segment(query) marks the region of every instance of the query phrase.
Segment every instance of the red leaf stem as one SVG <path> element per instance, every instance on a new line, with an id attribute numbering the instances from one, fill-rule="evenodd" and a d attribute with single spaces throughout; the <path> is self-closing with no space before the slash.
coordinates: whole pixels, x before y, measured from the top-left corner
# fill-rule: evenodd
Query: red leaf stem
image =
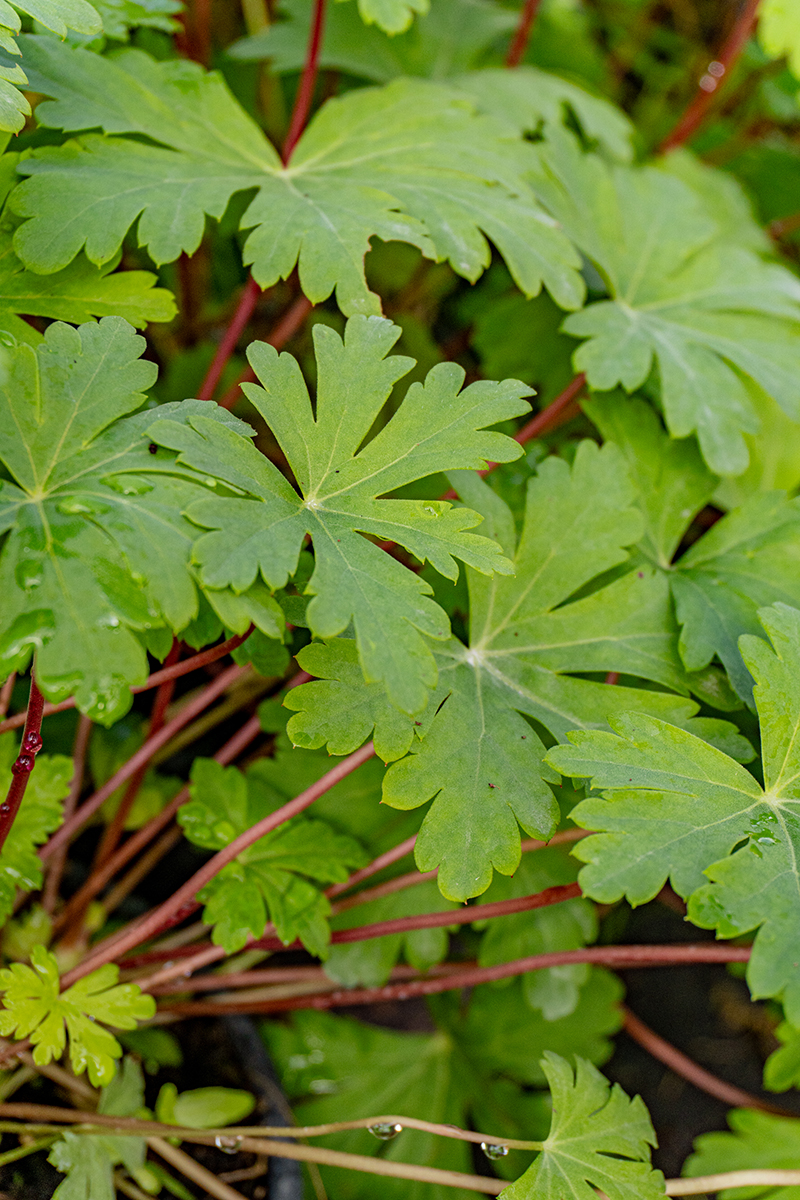
<path id="1" fill-rule="evenodd" d="M 241 834 L 208 861 L 168 899 L 130 928 L 112 936 L 101 942 L 85 960 L 62 980 L 62 985 L 66 987 L 106 962 L 119 958 L 129 950 L 148 940 L 190 914 L 197 906 L 195 895 L 228 864 L 257 840 L 309 806 L 374 755 L 374 746 L 369 742 L 344 759 L 298 796 Z"/>
<path id="2" fill-rule="evenodd" d="M 519 23 L 509 47 L 505 62 L 506 67 L 513 68 L 519 65 L 524 55 L 528 45 L 537 12 L 540 6 L 541 0 L 525 0 Z"/>
<path id="3" fill-rule="evenodd" d="M 251 275 L 245 285 L 239 303 L 232 319 L 225 332 L 211 364 L 198 392 L 198 399 L 207 401 L 211 399 L 224 369 L 252 315 L 263 291 Z"/>
<path id="4" fill-rule="evenodd" d="M 250 667 L 234 665 L 228 668 L 206 686 L 200 694 L 182 708 L 176 716 L 145 742 L 135 754 L 62 825 L 39 852 L 42 859 L 46 861 L 75 835 L 114 792 L 136 774 L 140 767 L 147 764 L 161 747 L 166 745 L 177 732 L 188 724 L 244 674 L 248 671 Z"/>
<path id="5" fill-rule="evenodd" d="M 145 682 L 130 689 L 132 694 L 138 694 L 159 686 L 168 679 L 175 679 L 220 659 L 242 644 L 256 628 L 252 625 L 244 634 L 234 636 L 216 646 L 201 652 L 171 667 L 161 669 L 149 676 Z M 76 707 L 74 696 L 55 704 L 45 704 L 43 710 L 44 717 Z M 24 724 L 26 714 L 18 714 L 0 723 L 0 734 Z"/>
<path id="6" fill-rule="evenodd" d="M 154 995 L 178 994 L 190 991 L 214 991 L 291 983 L 311 983 L 318 982 L 321 986 L 320 990 L 330 989 L 336 986 L 321 966 L 287 966 L 238 971 L 210 973 L 196 976 L 192 980 L 180 979 L 148 986 L 147 991 Z M 469 962 L 439 964 L 428 969 L 426 976 L 439 976 L 452 975 L 461 970 L 473 969 L 477 965 L 474 960 Z M 391 978 L 394 982 L 419 978 L 419 968 L 399 963 L 392 969 Z"/>
<path id="7" fill-rule="evenodd" d="M 5 801 L 0 807 L 0 852 L 10 832 L 24 796 L 30 776 L 34 768 L 36 756 L 42 748 L 41 728 L 43 715 L 44 699 L 36 683 L 32 669 L 29 697 L 24 730 L 19 753 L 11 767 L 13 777 Z"/>
<path id="8" fill-rule="evenodd" d="M 745 0 L 732 29 L 720 49 L 716 59 L 709 63 L 707 69 L 699 80 L 697 92 L 672 131 L 666 136 L 658 148 L 661 154 L 687 142 L 694 134 L 704 119 L 714 99 L 744 50 L 755 24 L 759 0 Z"/>
<path id="9" fill-rule="evenodd" d="M 299 295 L 283 314 L 271 334 L 264 340 L 279 351 L 296 334 L 313 308 L 311 301 L 304 295 Z M 256 375 L 252 368 L 248 365 L 239 378 L 228 390 L 219 402 L 220 408 L 231 409 L 239 398 L 242 383 L 256 381 Z"/>
<path id="10" fill-rule="evenodd" d="M 143 763 L 130 780 L 116 812 L 106 828 L 98 846 L 92 866 L 92 870 L 99 868 L 113 853 L 118 844 L 134 802 L 144 780 L 148 767 L 148 763 Z M 172 699 L 175 690 L 176 678 L 172 677 L 160 683 L 153 701 L 148 731 L 148 739 L 164 727 L 166 711 Z M 164 664 L 167 670 L 176 664 L 180 656 L 180 643 L 173 638 L 173 644 Z"/>
<path id="11" fill-rule="evenodd" d="M 766 1101 L 720 1079 L 705 1069 L 653 1031 L 631 1011 L 623 1006 L 624 1028 L 630 1037 L 673 1072 L 699 1089 L 731 1106 L 757 1108 L 769 1112 L 787 1115 L 787 1110 Z"/>
<path id="12" fill-rule="evenodd" d="M 330 886 L 325 893 L 328 898 L 332 898 L 351 888 L 385 868 L 393 864 L 413 851 L 417 835 L 413 835 L 393 848 L 379 856 L 368 865 L 352 874 L 347 880 Z M 356 898 L 354 897 L 339 904 L 337 911 L 350 905 Z M 419 873 L 415 872 L 419 879 L 423 878 Z"/>
<path id="13" fill-rule="evenodd" d="M 87 716 L 81 715 L 79 719 L 73 749 L 74 772 L 70 785 L 70 790 L 64 804 L 63 819 L 68 820 L 75 810 L 83 785 L 86 757 L 93 724 Z M 67 856 L 67 849 L 64 847 L 51 858 L 47 873 L 42 902 L 45 912 L 52 916 L 54 912 Z"/>
<path id="14" fill-rule="evenodd" d="M 70 900 L 55 922 L 54 929 L 56 934 L 71 921 L 75 912 L 101 892 L 109 881 L 171 822 L 181 805 L 189 799 L 189 788 L 185 785 L 160 813 L 155 816 L 144 826 L 133 834 L 99 870 L 92 873 L 86 882 Z M 262 730 L 258 716 L 254 716 L 212 757 L 223 765 L 228 765 L 238 757 Z"/>
<path id="15" fill-rule="evenodd" d="M 372 988 L 339 989 L 326 994 L 270 1000 L 255 1000 L 236 1002 L 191 1001 L 165 1005 L 164 1010 L 180 1016 L 218 1015 L 222 1013 L 264 1013 L 308 1008 L 321 1009 L 369 1004 L 406 999 L 474 986 L 548 967 L 586 962 L 613 968 L 635 968 L 669 966 L 679 963 L 721 963 L 746 960 L 751 952 L 749 947 L 726 946 L 708 942 L 701 944 L 601 946 L 536 955 L 489 967 L 460 970 L 442 977 L 429 977 Z"/>
<path id="16" fill-rule="evenodd" d="M 304 66 L 283 149 L 283 162 L 288 163 L 307 122 L 313 97 L 318 71 L 327 4 L 327 0 L 315 0 L 314 10 Z"/>

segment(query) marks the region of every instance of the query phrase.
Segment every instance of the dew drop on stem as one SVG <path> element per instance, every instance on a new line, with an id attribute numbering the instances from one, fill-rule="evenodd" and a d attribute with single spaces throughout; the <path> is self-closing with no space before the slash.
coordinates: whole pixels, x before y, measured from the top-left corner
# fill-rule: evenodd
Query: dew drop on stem
<path id="1" fill-rule="evenodd" d="M 368 1127 L 370 1132 L 378 1139 L 384 1141 L 390 1140 L 397 1136 L 403 1130 L 403 1126 L 399 1123 L 379 1122 Z"/>

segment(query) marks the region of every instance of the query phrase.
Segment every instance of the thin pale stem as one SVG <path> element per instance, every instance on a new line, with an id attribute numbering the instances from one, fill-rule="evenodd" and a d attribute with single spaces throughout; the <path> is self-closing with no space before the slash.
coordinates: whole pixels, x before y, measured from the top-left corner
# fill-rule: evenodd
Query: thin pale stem
<path id="1" fill-rule="evenodd" d="M 657 1034 L 627 1008 L 623 1007 L 624 1027 L 629 1036 L 665 1066 L 697 1088 L 731 1106 L 756 1108 L 773 1113 L 788 1115 L 787 1110 L 766 1101 L 720 1079 L 705 1069 Z"/>
<path id="2" fill-rule="evenodd" d="M 672 131 L 666 136 L 659 147 L 659 152 L 664 153 L 688 142 L 704 120 L 714 100 L 743 52 L 755 24 L 759 0 L 744 0 L 734 25 L 719 51 L 716 59 L 712 61 L 698 82 L 697 92 Z"/>
<path id="3" fill-rule="evenodd" d="M 86 757 L 93 724 L 89 718 L 81 714 L 78 723 L 73 748 L 74 773 L 70 785 L 70 789 L 64 804 L 63 821 L 69 820 L 74 813 L 83 785 Z M 62 876 L 67 859 L 67 848 L 63 847 L 51 859 L 47 873 L 42 902 L 44 910 L 52 917 L 54 912 L 59 893 Z"/>
<path id="4" fill-rule="evenodd" d="M 242 1194 L 220 1179 L 184 1151 L 171 1145 L 160 1137 L 149 1137 L 148 1146 L 160 1157 L 192 1182 L 197 1184 L 217 1200 L 245 1200 Z"/>
<path id="5" fill-rule="evenodd" d="M 177 844 L 183 836 L 183 830 L 175 824 L 166 831 L 119 881 L 103 900 L 103 908 L 107 916 L 114 912 L 117 908 L 138 885 Z"/>
<path id="6" fill-rule="evenodd" d="M 787 1187 L 800 1185 L 800 1170 L 757 1168 L 725 1172 L 713 1175 L 667 1180 L 665 1189 L 668 1196 L 704 1196 L 708 1193 L 719 1193 L 725 1189 L 742 1188 L 746 1187 L 759 1188 Z"/>
<path id="7" fill-rule="evenodd" d="M 0 807 L 0 852 L 9 834 L 23 799 L 30 777 L 35 765 L 36 756 L 42 748 L 41 728 L 43 715 L 44 699 L 36 683 L 32 668 L 28 706 L 20 751 L 12 765 L 12 781 L 4 802 Z"/>
<path id="8" fill-rule="evenodd" d="M 41 858 L 46 861 L 75 835 L 114 792 L 135 775 L 142 766 L 146 766 L 158 750 L 169 742 L 172 737 L 222 694 L 247 671 L 250 667 L 234 665 L 224 671 L 214 680 L 192 701 L 184 706 L 176 716 L 145 742 L 139 750 L 96 792 L 60 828 L 40 851 Z"/>
<path id="9" fill-rule="evenodd" d="M 72 914 L 77 911 L 85 902 L 100 893 L 110 880 L 172 821 L 181 805 L 189 799 L 188 786 L 181 789 L 165 808 L 125 842 L 102 869 L 92 874 L 81 889 L 71 898 L 55 925 L 56 933 L 72 920 Z M 214 756 L 214 760 L 224 765 L 230 765 L 262 731 L 259 717 L 253 716 L 246 723 Z"/>
<path id="10" fill-rule="evenodd" d="M 168 679 L 175 679 L 220 659 L 242 644 L 256 628 L 252 624 L 244 634 L 232 637 L 223 643 L 197 654 L 172 667 L 162 669 L 152 674 L 143 684 L 135 686 L 130 689 L 133 695 L 158 687 Z M 71 697 L 57 704 L 44 704 L 43 717 L 70 710 L 75 707 L 75 697 Z M 0 734 L 23 725 L 25 721 L 25 714 L 18 714 L 0 723 Z"/>
<path id="11" fill-rule="evenodd" d="M 315 0 L 304 66 L 283 149 L 283 162 L 288 163 L 306 125 L 310 111 L 319 67 L 319 61 L 325 22 L 327 0 Z"/>
<path id="12" fill-rule="evenodd" d="M 379 856 L 365 867 L 354 873 L 345 881 L 333 885 L 326 890 L 326 895 L 330 898 L 337 896 L 398 861 L 412 852 L 416 841 L 416 835 L 413 835 L 390 850 Z M 350 906 L 348 901 L 346 906 Z"/>
<path id="13" fill-rule="evenodd" d="M 323 967 L 309 966 L 301 967 L 272 967 L 234 972 L 223 968 L 216 972 L 198 975 L 191 979 L 179 979 L 160 983 L 149 981 L 146 990 L 154 995 L 166 995 L 202 991 L 232 991 L 242 988 L 265 987 L 277 987 L 291 984 L 320 985 L 315 989 L 321 991 L 334 990 L 337 985 L 327 976 Z M 457 964 L 449 963 L 429 968 L 425 975 L 449 975 L 458 970 L 474 969 L 476 963 L 472 961 Z M 390 977 L 393 981 L 420 978 L 419 969 L 401 963 L 393 968 Z"/>
<path id="14" fill-rule="evenodd" d="M 536 15 L 542 0 L 526 0 L 520 15 L 520 20 L 509 47 L 505 62 L 506 66 L 510 68 L 517 67 L 523 58 L 529 42 Z"/>
<path id="15" fill-rule="evenodd" d="M 39 1139 L 27 1145 L 20 1145 L 13 1149 L 0 1154 L 0 1167 L 19 1160 L 31 1154 L 36 1153 L 44 1149 L 49 1149 L 54 1140 L 53 1134 Z"/>
<path id="16" fill-rule="evenodd" d="M 14 688 L 16 681 L 16 672 L 12 672 L 5 681 L 0 689 L 0 719 L 4 718 L 8 710 L 13 694 Z"/>

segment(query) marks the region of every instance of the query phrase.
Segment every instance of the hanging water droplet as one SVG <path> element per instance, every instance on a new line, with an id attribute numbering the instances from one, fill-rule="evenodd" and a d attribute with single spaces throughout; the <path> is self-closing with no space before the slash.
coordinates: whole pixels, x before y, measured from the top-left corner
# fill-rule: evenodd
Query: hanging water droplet
<path id="1" fill-rule="evenodd" d="M 370 1131 L 377 1139 L 387 1141 L 392 1139 L 402 1132 L 403 1127 L 400 1123 L 381 1122 L 368 1126 Z"/>
<path id="2" fill-rule="evenodd" d="M 214 1144 L 216 1148 L 226 1154 L 232 1155 L 237 1153 L 242 1143 L 242 1138 L 237 1136 L 226 1136 L 220 1135 L 215 1138 Z"/>
<path id="3" fill-rule="evenodd" d="M 486 1157 L 491 1160 L 497 1160 L 508 1156 L 508 1146 L 500 1144 L 481 1142 L 480 1146 Z"/>

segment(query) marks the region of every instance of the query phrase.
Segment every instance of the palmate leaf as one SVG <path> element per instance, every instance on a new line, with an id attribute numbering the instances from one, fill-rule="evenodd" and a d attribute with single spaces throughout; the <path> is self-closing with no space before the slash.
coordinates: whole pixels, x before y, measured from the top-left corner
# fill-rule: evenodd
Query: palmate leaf
<path id="1" fill-rule="evenodd" d="M 541 126 L 573 119 L 587 138 L 598 143 L 615 158 L 626 161 L 631 158 L 633 125 L 614 104 L 555 74 L 525 65 L 510 72 L 502 68 L 481 70 L 491 49 L 517 26 L 518 15 L 485 0 L 432 0 L 430 11 L 419 17 L 401 36 L 388 36 L 376 28 L 364 29 L 352 5 L 330 7 L 320 59 L 321 65 L 384 84 L 400 76 L 418 76 L 450 82 L 483 112 L 512 125 L 521 134 L 538 133 Z M 270 59 L 271 69 L 281 72 L 300 70 L 305 58 L 311 14 L 305 0 L 284 0 L 280 7 L 285 19 L 254 35 L 237 42 L 227 51 L 237 60 Z"/>
<path id="2" fill-rule="evenodd" d="M 731 1132 L 710 1132 L 702 1135 L 695 1140 L 695 1151 L 684 1165 L 683 1174 L 689 1178 L 738 1170 L 779 1169 L 797 1170 L 800 1162 L 800 1120 L 750 1109 L 735 1109 L 727 1117 Z M 774 1200 L 797 1200 L 798 1190 L 797 1185 L 752 1189 L 726 1189 L 719 1192 L 719 1200 L 736 1200 L 743 1195 L 758 1195 Z"/>
<path id="3" fill-rule="evenodd" d="M 629 1098 L 616 1083 L 611 1087 L 591 1063 L 577 1057 L 575 1073 L 567 1061 L 553 1053 L 546 1053 L 542 1065 L 550 1085 L 553 1101 L 553 1121 L 542 1151 L 525 1174 L 501 1193 L 504 1200 L 594 1200 L 599 1188 L 610 1200 L 656 1200 L 664 1195 L 664 1176 L 650 1167 L 650 1147 L 657 1144 L 648 1113 L 640 1097 Z"/>
<path id="4" fill-rule="evenodd" d="M 666 435 L 655 412 L 641 400 L 615 395 L 595 398 L 584 407 L 605 438 L 614 441 L 622 451 L 637 490 L 637 503 L 645 517 L 645 533 L 639 547 L 645 559 L 665 572 L 672 592 L 681 633 L 679 647 L 687 671 L 703 672 L 715 656 L 722 662 L 738 695 L 750 702 L 753 682 L 739 652 L 738 639 L 744 633 L 760 635 L 757 608 L 779 601 L 800 607 L 800 502 L 778 491 L 757 493 L 721 519 L 678 558 L 675 553 L 694 516 L 714 495 L 719 480 L 704 466 L 693 440 L 673 441 Z M 715 706 L 726 707 L 725 698 L 720 695 Z"/>
<path id="5" fill-rule="evenodd" d="M 127 41 L 131 30 L 141 27 L 158 29 L 171 34 L 180 27 L 176 16 L 183 8 L 182 0 L 93 0 L 93 5 L 102 21 L 103 31 L 106 37 L 121 41 Z"/>
<path id="6" fill-rule="evenodd" d="M 37 1064 L 43 1065 L 62 1055 L 69 1035 L 69 1054 L 73 1071 L 77 1074 L 87 1071 L 91 1083 L 96 1086 L 107 1085 L 115 1074 L 115 1060 L 122 1055 L 122 1048 L 105 1025 L 120 1029 L 135 1029 L 138 1022 L 152 1017 L 155 1011 L 155 999 L 142 993 L 136 984 L 117 984 L 119 969 L 115 964 L 105 964 L 61 993 L 56 957 L 41 944 L 33 948 L 30 965 L 15 963 L 0 971 L 0 992 L 5 993 L 0 1011 L 0 1033 L 21 1038 L 28 1036 L 35 1047 L 33 1057 Z"/>
<path id="7" fill-rule="evenodd" d="M 793 420 L 800 420 L 800 356 L 798 334 L 800 315 L 800 283 L 791 273 L 729 240 L 729 207 L 724 196 L 720 214 L 708 203 L 708 193 L 700 194 L 674 175 L 654 168 L 608 167 L 597 156 L 582 154 L 571 134 L 554 126 L 541 149 L 533 186 L 576 243 L 601 271 L 611 298 L 593 303 L 563 323 L 568 334 L 590 339 L 574 353 L 575 368 L 586 372 L 591 387 L 604 391 L 620 383 L 629 391 L 643 384 L 657 365 L 666 422 L 672 436 L 682 438 L 696 431 L 705 460 L 720 475 L 737 475 L 749 465 L 745 435 L 759 429 L 746 380 L 767 392 Z"/>
<path id="8" fill-rule="evenodd" d="M 578 843 L 573 853 L 588 864 L 580 874 L 581 887 L 588 896 L 608 901 L 624 895 L 635 905 L 651 899 L 669 877 L 678 894 L 689 898 L 689 918 L 699 926 L 716 929 L 719 937 L 732 937 L 758 929 L 746 974 L 753 996 L 781 996 L 791 1022 L 800 1024 L 800 971 L 796 962 L 796 934 L 800 913 L 800 874 L 798 870 L 800 782 L 800 611 L 779 603 L 758 613 L 773 647 L 761 638 L 742 636 L 741 653 L 756 682 L 754 696 L 761 726 L 764 789 L 739 763 L 690 734 L 651 717 L 631 714 L 612 722 L 616 732 L 577 732 L 570 735 L 571 744 L 551 749 L 546 760 L 561 773 L 590 779 L 605 795 L 582 802 L 571 814 L 576 822 L 599 833 Z"/>
<path id="9" fill-rule="evenodd" d="M 352 838 L 334 831 L 326 822 L 301 816 L 286 822 L 241 853 L 198 894 L 205 904 L 204 921 L 214 926 L 212 940 L 231 954 L 241 949 L 249 937 L 260 938 L 269 919 L 274 924 L 279 937 L 288 945 L 298 937 L 312 953 L 324 958 L 328 950 L 330 903 L 317 885 L 344 881 L 353 870 L 369 861 L 361 846 Z M 212 760 L 197 758 L 192 767 L 191 800 L 179 810 L 179 821 L 189 841 L 206 849 L 218 850 L 278 807 L 269 788 L 260 787 L 259 764 L 255 764 L 245 776 L 235 768 L 224 768 Z"/>
<path id="10" fill-rule="evenodd" d="M 272 1055 L 299 1121 L 311 1124 L 361 1117 L 376 1113 L 407 1115 L 527 1140 L 544 1135 L 548 1123 L 544 1095 L 523 1090 L 525 1086 L 541 1088 L 546 1082 L 539 1062 L 544 1051 L 577 1052 L 597 1062 L 605 1061 L 612 1049 L 607 1036 L 618 1029 L 620 985 L 611 974 L 595 970 L 576 1012 L 562 1021 L 546 1022 L 526 1005 L 517 983 L 499 992 L 487 987 L 474 988 L 465 1006 L 447 996 L 431 1007 L 439 1030 L 433 1034 L 417 1034 L 378 1028 L 349 1019 L 311 1011 L 293 1014 L 291 1025 L 270 1022 L 262 1027 Z M 408 1129 L 389 1143 L 380 1143 L 365 1129 L 326 1138 L 322 1144 L 364 1155 L 381 1149 L 381 1157 L 472 1173 L 473 1168 L 468 1144 Z M 474 1193 L 414 1181 L 387 1178 L 380 1181 L 380 1196 L 390 1200 L 465 1200 Z M 375 1183 L 369 1176 L 325 1167 L 321 1170 L 330 1194 L 354 1200 L 375 1200 Z M 524 1169 L 529 1156 L 514 1150 L 498 1166 L 514 1175 Z"/>
<path id="11" fill-rule="evenodd" d="M 159 419 L 148 430 L 155 441 L 179 452 L 178 463 L 217 478 L 241 492 L 242 498 L 218 498 L 190 506 L 189 519 L 211 531 L 198 538 L 193 553 L 206 586 L 244 591 L 252 585 L 259 571 L 270 587 L 281 588 L 296 568 L 305 535 L 311 535 L 316 565 L 306 591 L 313 596 L 305 617 L 313 632 L 325 638 L 343 632 L 352 620 L 365 679 L 383 683 L 394 703 L 407 712 L 421 711 L 436 680 L 436 662 L 422 634 L 441 640 L 448 635 L 447 616 L 429 597 L 431 587 L 360 533 L 396 542 L 449 578 L 458 577 L 456 557 L 482 572 L 513 570 L 495 542 L 468 532 L 482 518 L 446 502 L 382 499 L 388 493 L 442 469 L 484 467 L 486 460 L 510 461 L 522 451 L 509 437 L 483 428 L 527 410 L 526 389 L 515 381 L 475 383 L 463 390 L 464 370 L 449 362 L 432 369 L 424 384 L 413 383 L 395 416 L 360 450 L 396 381 L 413 365 L 413 359 L 387 356 L 401 330 L 383 318 L 354 317 L 347 323 L 344 340 L 325 325 L 314 326 L 318 381 L 315 413 L 296 360 L 263 343 L 252 343 L 247 354 L 263 387 L 245 385 L 249 399 L 270 427 L 287 457 L 301 494 L 246 438 L 190 412 L 186 425 Z"/>
<path id="12" fill-rule="evenodd" d="M 796 77 L 800 79 L 800 4 L 795 0 L 765 0 L 760 7 L 757 31 L 758 39 L 763 49 L 772 57 L 787 56 L 789 68 Z"/>
<path id="13" fill-rule="evenodd" d="M 20 808 L 0 853 L 0 924 L 12 912 L 18 888 L 27 892 L 38 889 L 42 882 L 42 863 L 36 850 L 61 823 L 62 803 L 68 792 L 72 771 L 72 760 L 64 755 L 40 755 L 30 779 Z M 5 796 L 12 781 L 11 766 L 18 752 L 17 740 L 11 732 L 0 736 L 0 794 Z"/>
<path id="14" fill-rule="evenodd" d="M 0 458 L 12 478 L 0 481 L 0 532 L 8 534 L 0 551 L 0 674 L 24 668 L 37 647 L 37 681 L 48 699 L 59 701 L 74 693 L 79 709 L 108 725 L 131 706 L 130 686 L 144 681 L 149 667 L 140 635 L 162 627 L 180 632 L 197 614 L 197 593 L 189 560 L 195 528 L 181 515 L 191 501 L 208 490 L 197 478 L 181 478 L 171 454 L 152 453 L 146 433 L 153 412 L 136 413 L 146 399 L 141 391 L 155 380 L 156 366 L 140 359 L 145 343 L 123 319 L 110 317 L 75 328 L 62 324 L 51 325 L 39 347 L 20 345 L 9 351 L 9 375 L 0 388 Z M 254 619 L 273 638 L 281 635 L 284 617 L 264 587 L 259 606 L 250 605 L 243 629 Z M 240 423 L 212 405 L 207 415 L 235 428 Z"/>
<path id="15" fill-rule="evenodd" d="M 258 189 L 240 223 L 249 233 L 243 256 L 263 288 L 289 275 L 297 263 L 303 292 L 316 303 L 334 291 L 344 312 L 379 313 L 380 301 L 365 285 L 363 261 L 371 236 L 413 243 L 428 257 L 449 260 L 455 271 L 473 281 L 490 262 L 489 237 L 498 247 L 523 292 L 536 295 L 543 283 L 564 308 L 577 308 L 585 292 L 575 249 L 535 198 L 524 176 L 535 154 L 509 126 L 476 112 L 466 95 L 423 80 L 399 80 L 384 88 L 355 90 L 325 104 L 310 123 L 286 167 L 258 127 L 231 96 L 221 78 L 181 59 L 157 62 L 138 50 L 123 51 L 111 60 L 46 38 L 24 37 L 24 62 L 34 88 L 55 100 L 37 106 L 37 119 L 51 127 L 73 130 L 100 127 L 112 137 L 90 134 L 31 154 L 20 169 L 33 176 L 12 194 L 13 211 L 29 218 L 15 234 L 15 250 L 30 269 L 45 273 L 63 268 L 84 245 L 88 259 L 100 266 L 116 254 L 128 229 L 138 219 L 138 239 L 158 264 L 198 248 L 207 216 L 221 218 L 233 193 Z"/>
<path id="16" fill-rule="evenodd" d="M 375 723 L 376 742 L 385 758 L 398 757 L 410 742 L 412 753 L 391 766 L 384 779 L 383 801 L 397 808 L 412 809 L 434 799 L 417 839 L 415 855 L 421 871 L 439 866 L 439 886 L 445 896 L 458 901 L 485 891 L 495 870 L 511 875 L 520 863 L 520 826 L 534 836 L 548 838 L 555 828 L 557 806 L 547 781 L 557 780 L 542 763 L 543 747 L 527 715 L 562 739 L 569 729 L 605 727 L 610 717 L 633 708 L 684 724 L 697 709 L 690 700 L 672 694 L 601 683 L 574 674 L 617 671 L 686 692 L 666 579 L 650 567 L 636 567 L 601 589 L 567 604 L 568 599 L 629 557 L 626 548 L 642 534 L 642 518 L 630 503 L 633 493 L 619 450 L 585 441 L 579 448 L 572 468 L 554 457 L 545 461 L 528 488 L 525 528 L 516 551 L 513 517 L 501 499 L 471 475 L 457 477 L 465 499 L 485 512 L 488 524 L 509 554 L 515 554 L 516 574 L 509 581 L 470 574 L 470 645 L 453 638 L 436 651 L 440 685 L 424 716 L 403 728 L 400 716 L 356 681 L 351 670 L 352 649 L 334 644 L 311 653 L 312 666 L 322 657 L 326 676 L 335 680 L 300 686 L 287 697 L 287 706 L 300 710 L 286 729 L 301 745 L 315 746 L 332 737 L 340 753 L 356 749 Z M 729 727 L 715 721 L 697 729 L 701 736 L 717 737 Z"/>
<path id="17" fill-rule="evenodd" d="M 67 1177 L 53 1192 L 53 1200 L 114 1200 L 117 1194 L 114 1179 L 114 1167 L 120 1163 L 135 1177 L 144 1165 L 146 1149 L 145 1139 L 136 1136 L 79 1135 L 66 1131 L 51 1151 L 47 1160 Z M 144 1081 L 141 1068 L 135 1060 L 126 1055 L 119 1071 L 101 1092 L 98 1112 L 105 1115 L 120 1116 L 137 1116 L 144 1105 Z"/>

